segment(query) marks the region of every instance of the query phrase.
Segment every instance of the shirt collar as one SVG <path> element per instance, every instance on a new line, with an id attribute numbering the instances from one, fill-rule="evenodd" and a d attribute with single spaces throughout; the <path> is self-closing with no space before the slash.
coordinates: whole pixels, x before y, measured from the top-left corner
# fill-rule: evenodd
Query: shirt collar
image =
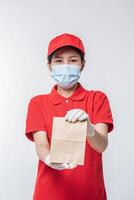
<path id="1" fill-rule="evenodd" d="M 57 89 L 57 84 L 53 86 L 53 87 L 50 94 L 50 100 L 55 104 L 59 104 L 66 100 L 67 99 L 69 100 L 70 99 L 74 101 L 81 101 L 85 96 L 87 92 L 87 90 L 83 88 L 81 84 L 78 82 L 78 86 L 77 87 L 71 96 L 68 97 L 68 98 L 61 95 L 57 92 L 56 87 Z"/>

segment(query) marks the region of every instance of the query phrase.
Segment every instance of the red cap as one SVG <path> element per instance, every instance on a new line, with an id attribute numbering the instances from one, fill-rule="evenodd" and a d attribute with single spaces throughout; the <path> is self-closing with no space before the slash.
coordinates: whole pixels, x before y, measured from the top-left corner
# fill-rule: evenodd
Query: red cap
<path id="1" fill-rule="evenodd" d="M 72 46 L 77 48 L 83 52 L 84 55 L 85 53 L 85 52 L 83 44 L 80 38 L 74 35 L 68 33 L 64 33 L 64 34 L 58 36 L 52 39 L 49 44 L 48 49 L 48 54 L 47 54 L 48 56 L 53 53 L 53 52 L 59 48 L 63 47 L 64 46 Z"/>

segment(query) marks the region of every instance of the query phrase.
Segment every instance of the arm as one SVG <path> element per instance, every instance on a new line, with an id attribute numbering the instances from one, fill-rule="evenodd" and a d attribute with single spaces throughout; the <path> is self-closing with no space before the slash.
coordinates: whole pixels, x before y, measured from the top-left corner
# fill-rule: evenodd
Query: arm
<path id="1" fill-rule="evenodd" d="M 66 115 L 65 116 L 65 120 L 69 121 L 70 122 L 76 122 L 78 120 L 80 121 L 87 120 L 87 140 L 91 147 L 100 153 L 102 153 L 107 148 L 108 142 L 108 135 L 107 137 L 108 129 L 108 125 L 105 123 L 97 123 L 93 128 L 93 126 L 90 121 L 88 114 L 83 110 L 79 109 L 73 109 L 69 111 L 68 111 Z"/>
<path id="2" fill-rule="evenodd" d="M 95 130 L 94 129 L 95 133 L 93 137 L 90 137 L 87 133 L 87 140 L 91 147 L 97 151 L 101 153 L 105 151 L 108 145 L 108 134 L 107 136 L 108 130 L 108 125 L 104 123 L 99 123 L 94 126 Z"/>
<path id="3" fill-rule="evenodd" d="M 59 163 L 54 163 L 50 162 L 50 153 L 49 155 L 50 148 L 49 143 L 47 137 L 47 133 L 44 131 L 38 131 L 34 133 L 33 136 L 35 143 L 36 151 L 38 156 L 40 160 L 44 162 L 45 164 L 54 169 L 61 170 L 68 169 L 72 169 L 76 167 L 78 165 L 73 164 Z"/>
<path id="4" fill-rule="evenodd" d="M 49 154 L 49 143 L 47 137 L 47 133 L 44 131 L 38 131 L 34 133 L 33 136 L 35 142 L 35 146 L 37 154 L 40 160 L 44 162 L 45 157 Z"/>

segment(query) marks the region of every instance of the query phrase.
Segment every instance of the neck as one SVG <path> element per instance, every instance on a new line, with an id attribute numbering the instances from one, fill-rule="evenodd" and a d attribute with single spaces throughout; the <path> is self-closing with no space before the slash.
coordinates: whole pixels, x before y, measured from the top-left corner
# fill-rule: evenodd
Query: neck
<path id="1" fill-rule="evenodd" d="M 78 83 L 75 84 L 75 85 L 68 89 L 65 89 L 58 85 L 57 86 L 57 92 L 61 95 L 67 98 L 67 97 L 71 96 L 77 87 L 78 85 Z"/>

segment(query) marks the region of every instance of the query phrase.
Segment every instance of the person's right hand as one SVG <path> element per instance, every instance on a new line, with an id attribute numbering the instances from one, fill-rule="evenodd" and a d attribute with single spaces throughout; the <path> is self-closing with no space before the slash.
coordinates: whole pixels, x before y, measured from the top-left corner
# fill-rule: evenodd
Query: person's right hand
<path id="1" fill-rule="evenodd" d="M 50 162 L 50 154 L 48 154 L 45 158 L 44 163 L 45 161 L 45 164 L 52 168 L 57 170 L 72 169 L 76 167 L 77 167 L 77 165 L 72 163 L 56 163 Z"/>

